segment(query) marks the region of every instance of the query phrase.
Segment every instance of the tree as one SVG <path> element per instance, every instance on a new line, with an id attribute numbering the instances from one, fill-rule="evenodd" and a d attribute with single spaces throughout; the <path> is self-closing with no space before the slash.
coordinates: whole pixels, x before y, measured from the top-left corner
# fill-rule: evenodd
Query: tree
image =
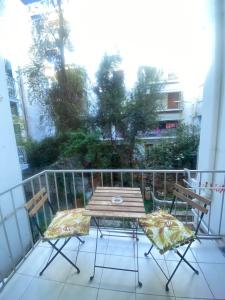
<path id="1" fill-rule="evenodd" d="M 199 128 L 193 125 L 189 125 L 181 124 L 177 129 L 176 139 L 172 140 L 164 140 L 157 144 L 153 145 L 150 149 L 146 162 L 147 167 L 153 168 L 166 169 L 176 169 L 185 168 L 194 169 L 196 168 L 198 148 L 199 142 Z"/>
<path id="2" fill-rule="evenodd" d="M 103 137 L 110 138 L 113 143 L 121 132 L 123 115 L 123 111 L 125 100 L 126 95 L 124 81 L 124 75 L 123 71 L 119 68 L 121 61 L 121 57 L 118 55 L 109 55 L 105 54 L 103 58 L 98 71 L 96 75 L 97 79 L 97 84 L 94 89 L 98 100 L 97 105 L 97 109 L 96 122 L 102 132 Z"/>
<path id="3" fill-rule="evenodd" d="M 87 109 L 87 76 L 85 71 L 81 68 L 74 66 L 66 66 L 64 52 L 65 47 L 70 48 L 69 37 L 69 30 L 63 15 L 62 5 L 61 0 L 52 0 L 51 3 L 54 10 L 54 14 L 51 9 L 44 15 L 38 16 L 33 23 L 33 44 L 30 51 L 31 59 L 31 63 L 24 71 L 27 78 L 30 102 L 35 101 L 40 104 L 47 117 L 50 116 L 54 123 L 58 132 L 64 132 L 71 129 L 75 130 L 83 126 L 82 122 Z M 46 71 L 48 65 L 52 66 L 54 73 L 51 77 L 47 76 Z"/>
<path id="4" fill-rule="evenodd" d="M 66 82 L 61 81 L 60 77 L 64 71 L 60 70 L 56 73 L 57 79 L 53 84 L 49 91 L 48 101 L 48 105 L 50 109 L 52 115 L 58 132 L 62 133 L 67 131 L 80 129 L 84 127 L 87 113 L 87 76 L 85 70 L 79 67 L 75 67 L 65 68 Z"/>
<path id="5" fill-rule="evenodd" d="M 137 144 L 137 140 L 139 135 L 141 135 L 148 130 L 153 129 L 157 123 L 158 117 L 157 110 L 160 104 L 160 100 L 163 96 L 162 91 L 164 84 L 161 78 L 162 74 L 160 71 L 155 68 L 147 66 L 143 66 L 138 69 L 137 81 L 135 85 L 134 89 L 131 95 L 131 99 L 127 103 L 125 113 L 124 121 L 123 132 L 124 139 L 129 146 L 128 149 L 130 165 L 132 165 L 132 162 L 135 148 Z"/>

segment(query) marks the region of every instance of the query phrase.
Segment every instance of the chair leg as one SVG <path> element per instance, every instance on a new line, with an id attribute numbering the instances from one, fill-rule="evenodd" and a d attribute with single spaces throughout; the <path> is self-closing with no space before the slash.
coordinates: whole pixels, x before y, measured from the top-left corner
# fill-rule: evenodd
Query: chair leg
<path id="1" fill-rule="evenodd" d="M 179 251 L 176 251 L 177 255 L 182 258 L 183 261 L 197 274 L 199 274 L 199 271 L 194 268 L 182 255 Z"/>
<path id="2" fill-rule="evenodd" d="M 75 237 L 83 244 L 85 243 L 85 240 L 83 240 L 78 236 Z"/>
<path id="3" fill-rule="evenodd" d="M 49 260 L 45 266 L 41 271 L 39 274 L 41 276 L 46 269 L 56 257 L 59 253 L 60 254 L 71 264 L 76 268 L 78 274 L 79 272 L 80 274 L 80 269 L 61 251 L 68 242 L 70 239 L 70 238 L 66 240 L 60 248 L 57 248 L 55 245 L 55 244 L 50 241 L 47 242 L 57 251 L 55 255 Z"/>
<path id="4" fill-rule="evenodd" d="M 145 256 L 148 256 L 150 253 L 153 247 L 153 243 L 152 245 L 149 250 L 149 251 L 144 253 Z"/>
<path id="5" fill-rule="evenodd" d="M 184 255 L 180 254 L 177 250 L 177 254 L 181 257 L 180 260 L 172 273 L 168 280 L 166 284 L 166 287 L 165 288 L 167 292 L 169 290 L 168 286 L 173 277 L 182 261 L 183 261 L 188 264 L 189 267 L 197 274 L 199 274 L 199 272 L 184 258 L 192 243 L 191 241 L 190 243 L 183 254 Z"/>

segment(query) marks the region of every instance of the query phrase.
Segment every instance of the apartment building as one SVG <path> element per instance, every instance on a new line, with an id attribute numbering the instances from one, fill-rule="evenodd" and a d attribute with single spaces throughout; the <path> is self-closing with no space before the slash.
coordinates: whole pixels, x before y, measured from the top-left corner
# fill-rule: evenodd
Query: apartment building
<path id="1" fill-rule="evenodd" d="M 163 93 L 163 97 L 159 104 L 158 115 L 158 126 L 154 129 L 141 134 L 140 138 L 144 143 L 145 150 L 145 154 L 147 155 L 151 146 L 156 143 L 157 143 L 163 139 L 173 139 L 176 135 L 176 131 L 178 126 L 180 122 L 184 120 L 184 97 L 182 84 L 176 74 L 172 72 L 170 72 L 164 75 L 165 85 L 162 92 Z"/>
<path id="2" fill-rule="evenodd" d="M 5 191 L 9 189 L 14 185 L 15 186 L 19 185 L 22 180 L 21 167 L 21 159 L 18 154 L 18 146 L 16 142 L 15 128 L 17 124 L 13 120 L 12 111 L 16 116 L 16 118 L 20 108 L 15 96 L 14 83 L 10 71 L 8 62 L 1 58 L 0 59 L 0 170 L 0 196 Z M 24 250 L 30 245 L 29 228 L 29 224 L 27 220 L 26 215 L 23 209 L 24 199 L 24 192 L 22 188 L 18 186 L 9 194 L 3 196 L 0 205 L 0 215 L 1 223 L 0 238 L 1 242 L 0 253 L 0 279 L 8 276 L 12 271 L 14 267 L 14 263 L 18 262 L 23 254 Z M 18 228 L 25 234 L 20 238 L 25 245 L 22 251 L 20 247 L 20 239 L 15 236 L 15 232 L 17 232 Z M 23 135 L 18 129 L 17 135 L 18 133 L 17 139 Z M 8 235 L 8 239 L 6 239 L 4 234 L 6 231 Z M 16 219 L 13 212 L 17 209 Z M 10 247 L 12 247 L 12 251 L 9 251 Z"/>
<path id="3" fill-rule="evenodd" d="M 26 114 L 24 109 L 23 102 L 20 96 L 21 94 L 21 88 L 20 81 L 17 80 L 17 75 L 13 71 L 10 62 L 7 60 L 1 59 L 1 63 L 2 67 L 0 73 L 2 83 L 4 82 L 7 88 L 7 98 L 9 102 L 14 131 L 17 147 L 19 158 L 20 165 L 22 170 L 26 169 L 28 167 L 27 162 L 26 153 L 23 144 L 26 139 L 27 139 L 26 122 L 25 116 Z"/>

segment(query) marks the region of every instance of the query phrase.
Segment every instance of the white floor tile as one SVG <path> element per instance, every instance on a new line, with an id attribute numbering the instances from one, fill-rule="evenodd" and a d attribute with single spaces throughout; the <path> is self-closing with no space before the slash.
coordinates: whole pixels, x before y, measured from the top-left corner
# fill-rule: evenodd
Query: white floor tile
<path id="1" fill-rule="evenodd" d="M 58 282 L 46 280 L 44 280 L 40 278 L 34 278 L 33 280 L 21 298 L 21 300 L 51 300 L 49 299 L 54 300 L 58 299 L 59 294 L 63 287 L 63 284 Z"/>
<path id="2" fill-rule="evenodd" d="M 221 250 L 218 247 L 218 245 L 216 241 L 210 240 L 201 240 L 201 244 L 199 244 L 195 247 L 192 248 L 192 252 L 196 258 L 196 259 L 198 262 L 215 263 L 224 263 L 225 265 L 225 257 Z"/>
<path id="3" fill-rule="evenodd" d="M 100 289 L 99 291 L 97 300 L 116 300 L 135 300 L 135 293 L 122 292 L 118 291 L 106 290 Z"/>
<path id="4" fill-rule="evenodd" d="M 108 269 L 103 269 L 102 277 L 101 279 L 100 288 L 107 289 L 123 291 L 131 292 L 135 292 L 136 283 L 135 280 L 135 273 L 133 272 Z M 106 256 L 104 265 L 116 268 L 126 268 L 133 269 L 134 267 L 134 260 L 130 257 L 116 256 L 108 255 L 110 256 Z"/>
<path id="5" fill-rule="evenodd" d="M 73 299 L 82 300 L 96 300 L 97 298 L 98 289 L 89 287 L 79 286 L 72 285 L 68 284 L 66 284 L 63 289 L 59 296 L 58 300 L 75 300 Z"/>
<path id="6" fill-rule="evenodd" d="M 121 237 L 123 238 L 117 237 L 109 237 L 109 241 L 107 249 L 106 254 L 118 255 L 129 256 L 134 256 L 134 247 L 136 247 L 136 241 L 130 237 L 128 236 L 126 237 Z"/>
<path id="7" fill-rule="evenodd" d="M 192 263 L 193 267 L 197 269 L 199 271 L 199 275 L 195 274 L 193 270 L 183 262 L 182 262 L 174 276 L 172 280 L 172 283 L 174 291 L 175 297 L 199 298 L 206 298 L 210 299 L 214 298 L 209 288 L 199 267 L 196 263 Z M 169 271 L 170 275 L 174 269 L 176 265 L 176 262 L 172 261 L 166 261 Z"/>
<path id="8" fill-rule="evenodd" d="M 200 264 L 201 269 L 205 277 L 207 282 L 208 282 L 209 286 L 213 293 L 216 299 L 225 299 L 225 265 L 223 264 Z"/>
<path id="9" fill-rule="evenodd" d="M 89 252 L 95 252 L 96 246 L 96 237 L 92 236 L 94 237 L 88 237 L 85 241 L 85 242 L 80 249 L 80 251 Z M 106 251 L 108 243 L 108 237 L 104 236 L 103 238 L 99 238 L 98 240 L 98 244 L 97 253 L 104 254 L 106 253 Z"/>
<path id="10" fill-rule="evenodd" d="M 62 255 L 58 254 L 58 255 L 53 261 L 47 268 L 41 276 L 41 278 L 46 279 L 53 280 L 61 282 L 65 282 L 72 268 L 75 270 L 76 270 Z M 73 262 L 75 262 L 76 256 L 76 252 L 74 251 L 64 250 L 63 253 Z M 41 267 L 39 271 L 41 271 L 45 265 L 45 262 Z M 78 269 L 79 267 L 77 263 Z"/>
<path id="11" fill-rule="evenodd" d="M 139 235 L 139 257 L 140 257 L 144 258 L 145 257 L 144 253 L 148 252 L 152 244 L 151 243 L 148 238 L 144 235 Z M 157 259 L 164 260 L 164 256 L 160 254 L 158 250 L 154 247 L 153 247 L 151 251 L 155 258 Z M 149 256 L 150 258 L 150 255 Z"/>
<path id="12" fill-rule="evenodd" d="M 102 271 L 102 269 L 96 268 L 94 280 L 90 281 L 90 276 L 92 276 L 94 267 L 94 253 L 84 252 L 80 252 L 79 254 L 77 263 L 80 267 L 80 273 L 78 274 L 73 268 L 71 269 L 68 277 L 67 278 L 67 283 L 83 285 L 86 286 L 99 287 Z M 102 265 L 104 262 L 104 255 L 98 253 L 96 263 Z"/>
<path id="13" fill-rule="evenodd" d="M 37 246 L 20 267 L 17 272 L 18 273 L 26 275 L 30 275 L 34 276 L 37 275 L 40 268 L 47 260 L 50 254 L 51 249 L 46 247 L 41 247 Z"/>
<path id="14" fill-rule="evenodd" d="M 154 260 L 153 260 L 149 258 L 140 258 L 139 260 L 140 280 L 143 284 L 141 288 L 137 287 L 136 292 L 136 293 L 151 294 L 159 295 L 174 296 L 173 289 L 171 285 L 170 285 L 169 289 L 170 288 L 169 292 L 165 291 L 166 279 L 162 272 L 157 265 Z M 158 260 L 158 262 L 163 270 L 166 274 L 168 277 L 168 272 L 167 270 L 166 263 L 162 260 Z"/>
<path id="15" fill-rule="evenodd" d="M 11 300 L 11 299 L 15 300 L 20 299 L 20 298 L 26 289 L 29 285 L 33 278 L 33 277 L 19 274 L 15 274 L 10 280 L 4 288 L 2 292 L 0 294 L 0 300 Z"/>

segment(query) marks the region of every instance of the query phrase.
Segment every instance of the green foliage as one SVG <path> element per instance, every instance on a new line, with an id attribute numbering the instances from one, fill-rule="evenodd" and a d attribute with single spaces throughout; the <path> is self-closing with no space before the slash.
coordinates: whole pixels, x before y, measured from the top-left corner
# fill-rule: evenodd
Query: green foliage
<path id="1" fill-rule="evenodd" d="M 97 124 L 102 131 L 103 136 L 109 138 L 114 139 L 116 134 L 120 133 L 122 126 L 122 120 L 123 108 L 125 100 L 125 94 L 124 75 L 123 71 L 119 68 L 121 61 L 120 55 L 105 55 L 103 58 L 98 71 L 96 75 L 97 80 L 97 84 L 94 89 L 98 100 L 97 107 L 97 114 L 96 118 Z M 114 134 L 112 134 L 112 130 L 114 127 Z"/>
<path id="2" fill-rule="evenodd" d="M 82 131 L 78 131 L 76 132 L 72 132 L 68 133 L 68 137 L 67 141 L 63 144 L 61 148 L 63 157 L 70 158 L 74 157 L 80 161 L 83 167 L 92 168 L 103 168 L 118 167 L 118 160 L 116 159 L 116 155 L 113 150 L 111 143 L 103 142 L 100 138 L 100 133 L 96 132 L 86 133 Z"/>
<path id="3" fill-rule="evenodd" d="M 57 79 L 50 89 L 49 91 L 48 104 L 54 121 L 58 132 L 68 132 L 66 131 L 81 129 L 84 125 L 87 113 L 87 77 L 86 73 L 84 69 L 79 67 L 72 66 L 64 70 L 65 74 L 61 70 L 57 72 Z M 63 79 L 64 75 L 66 77 Z"/>
<path id="4" fill-rule="evenodd" d="M 185 168 L 194 169 L 196 166 L 198 149 L 199 141 L 199 129 L 195 126 L 191 125 L 187 125 L 181 124 L 177 129 L 177 134 L 175 139 L 171 141 L 172 140 L 163 140 L 159 143 L 152 146 L 149 152 L 146 163 L 147 163 L 147 167 L 153 168 L 168 169 L 176 169 Z"/>
<path id="5" fill-rule="evenodd" d="M 136 138 L 143 133 L 148 130 L 152 129 L 156 124 L 158 117 L 157 111 L 159 100 L 163 97 L 161 92 L 163 85 L 161 78 L 161 72 L 154 68 L 146 66 L 139 67 L 137 81 L 134 89 L 131 95 L 131 99 L 126 103 L 124 118 L 123 135 L 125 142 L 129 145 L 128 150 L 128 155 L 131 167 L 133 164 L 134 156 L 134 152 L 138 152 Z"/>
<path id="6" fill-rule="evenodd" d="M 158 103 L 162 96 L 161 92 L 163 85 L 161 78 L 161 74 L 157 69 L 147 66 L 143 66 L 139 68 L 137 81 L 133 91 L 130 96 L 126 96 L 126 92 L 124 84 L 124 73 L 119 68 L 122 59 L 117 55 L 105 55 L 100 65 L 97 75 L 97 84 L 95 88 L 95 92 L 98 100 L 97 107 L 98 105 L 96 120 L 104 138 L 109 138 L 115 153 L 126 166 L 132 166 L 134 162 L 134 154 L 136 142 L 136 138 L 139 133 L 152 129 L 155 125 L 157 120 L 157 113 Z M 122 138 L 124 146 L 119 145 L 118 141 L 118 137 Z M 126 158 L 123 154 L 124 148 L 126 148 Z"/>
<path id="7" fill-rule="evenodd" d="M 27 155 L 29 166 L 32 168 L 42 168 L 48 166 L 53 163 L 59 158 L 61 145 L 65 141 L 65 137 L 61 136 L 57 137 L 51 137 L 47 138 L 40 142 L 30 141 L 29 141 L 25 144 Z"/>

